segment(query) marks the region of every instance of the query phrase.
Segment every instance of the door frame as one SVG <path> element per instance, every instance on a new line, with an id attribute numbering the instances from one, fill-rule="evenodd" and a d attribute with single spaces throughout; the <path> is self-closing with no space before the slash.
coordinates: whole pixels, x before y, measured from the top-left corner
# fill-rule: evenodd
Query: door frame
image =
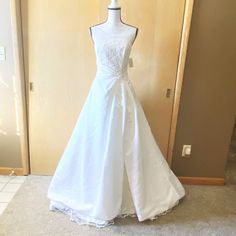
<path id="1" fill-rule="evenodd" d="M 16 90 L 17 95 L 18 93 L 18 107 L 17 107 L 19 114 L 18 120 L 20 132 L 20 140 L 21 152 L 22 168 L 11 168 L 16 174 L 21 175 L 28 175 L 30 172 L 29 154 L 28 129 L 28 118 L 26 85 L 27 85 L 26 81 L 24 65 L 23 46 L 22 24 L 21 13 L 21 0 L 10 0 L 10 6 L 11 24 L 13 39 L 13 50 L 15 66 Z"/>
<path id="2" fill-rule="evenodd" d="M 167 157 L 167 161 L 170 167 L 172 165 L 173 155 L 174 144 L 176 135 L 176 129 L 177 125 L 179 108 L 180 104 L 181 93 L 183 81 L 185 66 L 187 53 L 189 37 L 191 25 L 192 15 L 193 10 L 194 0 L 186 0 L 185 2 L 185 6 L 183 20 L 181 39 L 180 46 L 178 65 L 177 67 L 176 82 L 174 96 L 173 109 L 172 111 L 171 124 L 169 136 L 168 151 Z"/>

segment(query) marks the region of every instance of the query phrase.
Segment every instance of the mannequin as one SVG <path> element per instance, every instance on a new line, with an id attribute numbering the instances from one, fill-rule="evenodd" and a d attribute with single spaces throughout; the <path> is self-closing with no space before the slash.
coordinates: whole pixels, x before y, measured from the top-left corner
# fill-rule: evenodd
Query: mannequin
<path id="1" fill-rule="evenodd" d="M 112 0 L 109 6 L 108 7 L 108 16 L 106 21 L 102 23 L 89 27 L 91 37 L 94 43 L 97 39 L 97 41 L 103 37 L 101 36 L 108 35 L 115 35 L 119 36 L 121 35 L 128 38 L 132 37 L 134 43 L 138 33 L 138 28 L 123 22 L 121 18 L 121 8 L 119 5 L 117 0 Z"/>

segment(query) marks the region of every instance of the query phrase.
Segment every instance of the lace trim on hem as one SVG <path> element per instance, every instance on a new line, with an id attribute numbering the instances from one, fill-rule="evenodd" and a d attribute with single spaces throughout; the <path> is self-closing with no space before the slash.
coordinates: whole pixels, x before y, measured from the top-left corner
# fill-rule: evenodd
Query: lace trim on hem
<path id="1" fill-rule="evenodd" d="M 154 215 L 153 217 L 150 217 L 147 219 L 144 220 L 149 220 L 153 221 L 163 215 L 167 215 L 166 214 L 171 212 L 175 206 L 179 205 L 180 201 L 179 199 L 173 206 L 162 212 Z M 118 215 L 117 218 L 123 218 L 130 217 L 134 217 L 138 218 L 136 213 L 132 214 L 126 214 Z"/>
<path id="2" fill-rule="evenodd" d="M 82 216 L 79 214 L 74 210 L 60 203 L 52 203 L 51 201 L 50 208 L 48 208 L 52 211 L 56 211 L 61 212 L 65 214 L 70 216 L 70 220 L 81 225 L 87 225 L 94 226 L 100 228 L 108 226 L 114 224 L 114 219 L 116 218 L 109 220 L 101 220 L 89 217 Z M 152 217 L 148 218 L 149 220 L 153 221 L 160 217 L 160 216 L 165 215 L 173 210 L 174 207 L 178 205 L 180 201 L 178 200 L 172 207 L 166 210 L 161 213 L 157 214 Z M 133 213 L 131 214 L 126 213 L 124 214 L 117 215 L 116 219 L 117 218 L 124 218 L 129 217 L 138 218 L 136 213 Z"/>
<path id="3" fill-rule="evenodd" d="M 51 201 L 49 209 L 52 211 L 57 211 L 65 214 L 69 216 L 71 221 L 78 223 L 80 225 L 89 225 L 97 227 L 104 227 L 114 224 L 114 220 L 101 220 L 93 218 L 80 215 L 79 213 L 63 204 L 58 202 L 55 202 Z"/>

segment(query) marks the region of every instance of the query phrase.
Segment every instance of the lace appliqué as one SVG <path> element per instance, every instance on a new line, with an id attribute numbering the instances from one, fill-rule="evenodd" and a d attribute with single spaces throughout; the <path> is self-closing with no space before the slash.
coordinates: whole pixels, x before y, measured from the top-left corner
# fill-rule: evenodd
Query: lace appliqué
<path id="1" fill-rule="evenodd" d="M 137 218 L 137 216 L 134 212 L 134 214 L 123 214 L 117 215 L 117 217 L 113 219 L 109 220 L 102 220 L 96 219 L 92 217 L 86 216 L 84 216 L 80 214 L 75 210 L 61 203 L 57 202 L 51 201 L 49 209 L 52 211 L 55 211 L 63 213 L 69 216 L 70 216 L 70 220 L 80 225 L 85 225 L 94 226 L 100 228 L 109 226 L 113 224 L 114 224 L 114 220 L 117 218 L 126 218 L 128 217 Z M 148 219 L 149 220 L 153 221 L 160 217 L 160 216 L 165 215 L 173 210 L 174 207 L 178 205 L 180 201 L 178 200 L 173 206 L 162 212 L 153 216 Z"/>

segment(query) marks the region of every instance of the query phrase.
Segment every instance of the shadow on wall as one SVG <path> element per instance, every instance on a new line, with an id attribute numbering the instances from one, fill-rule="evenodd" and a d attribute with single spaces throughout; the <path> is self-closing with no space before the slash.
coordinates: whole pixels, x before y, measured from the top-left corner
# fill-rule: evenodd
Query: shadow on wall
<path id="1" fill-rule="evenodd" d="M 235 94 L 236 82 L 235 58 L 236 50 L 236 0 L 230 0 L 224 1 L 220 0 L 199 0 L 194 2 L 189 41 L 180 104 L 175 144 L 173 152 L 173 169 L 178 176 L 218 178 L 224 179 L 225 168 L 236 110 L 236 92 Z M 192 149 L 190 157 L 186 158 L 182 158 L 182 149 L 184 144 L 188 144 L 192 145 Z"/>

